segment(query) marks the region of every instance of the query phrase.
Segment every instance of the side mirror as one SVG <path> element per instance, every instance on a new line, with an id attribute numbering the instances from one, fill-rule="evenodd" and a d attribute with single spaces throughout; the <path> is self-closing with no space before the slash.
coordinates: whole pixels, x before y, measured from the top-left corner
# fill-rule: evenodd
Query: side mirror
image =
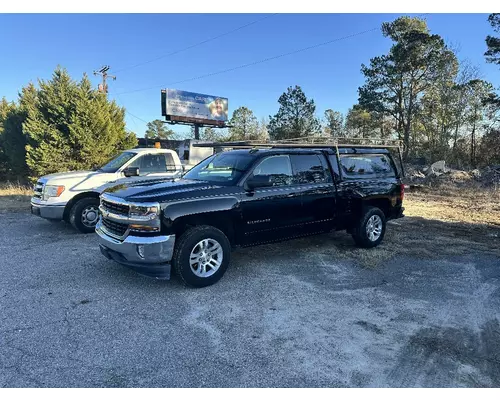
<path id="1" fill-rule="evenodd" d="M 127 177 L 139 176 L 139 167 L 127 167 L 123 172 L 126 178 Z"/>
<path id="2" fill-rule="evenodd" d="M 246 182 L 245 186 L 247 190 L 253 190 L 257 188 L 266 187 L 270 187 L 272 186 L 272 182 L 270 180 L 270 176 L 266 175 L 256 175 L 249 177 Z"/>

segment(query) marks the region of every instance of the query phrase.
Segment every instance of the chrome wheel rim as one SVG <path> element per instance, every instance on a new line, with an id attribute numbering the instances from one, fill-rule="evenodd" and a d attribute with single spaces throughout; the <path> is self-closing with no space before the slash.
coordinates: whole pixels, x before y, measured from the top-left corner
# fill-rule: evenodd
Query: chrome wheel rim
<path id="1" fill-rule="evenodd" d="M 381 217 L 377 215 L 372 215 L 367 222 L 366 228 L 366 232 L 369 239 L 369 240 L 373 242 L 379 239 L 381 235 L 382 231 L 382 226 L 383 226 Z"/>
<path id="2" fill-rule="evenodd" d="M 98 210 L 97 206 L 92 205 L 87 207 L 82 211 L 81 220 L 82 224 L 85 226 L 90 228 L 95 226 L 97 222 L 98 218 Z"/>
<path id="3" fill-rule="evenodd" d="M 214 239 L 208 238 L 202 240 L 195 245 L 191 252 L 189 261 L 192 272 L 197 276 L 203 278 L 209 277 L 216 273 L 222 264 L 223 256 L 223 252 L 221 244 Z"/>

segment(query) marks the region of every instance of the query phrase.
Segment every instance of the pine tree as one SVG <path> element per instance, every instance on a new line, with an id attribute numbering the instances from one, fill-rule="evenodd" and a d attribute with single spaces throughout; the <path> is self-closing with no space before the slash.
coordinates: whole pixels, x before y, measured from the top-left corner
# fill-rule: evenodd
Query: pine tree
<path id="1" fill-rule="evenodd" d="M 313 99 L 309 101 L 299 85 L 294 87 L 289 87 L 286 92 L 281 95 L 278 101 L 280 105 L 278 112 L 274 117 L 270 117 L 268 129 L 270 138 L 274 140 L 296 138 L 315 135 L 321 131 L 321 125 L 315 114 L 316 107 Z"/>
<path id="2" fill-rule="evenodd" d="M 28 174 L 28 170 L 25 159 L 26 151 L 25 152 L 26 138 L 22 130 L 22 124 L 26 117 L 25 107 L 27 103 L 23 102 L 17 104 L 13 102 L 9 103 L 4 98 L 1 104 L 0 119 L 0 155 L 3 173 L 5 179 L 24 181 Z M 30 85 L 22 89 L 21 95 L 25 95 L 27 99 L 34 94 L 34 85 Z"/>
<path id="3" fill-rule="evenodd" d="M 172 137 L 176 134 L 173 130 L 169 129 L 163 121 L 158 119 L 155 119 L 147 124 L 147 129 L 145 133 L 145 138 L 150 139 L 167 139 Z"/>
<path id="4" fill-rule="evenodd" d="M 257 139 L 258 135 L 258 128 L 259 128 L 257 119 L 252 111 L 246 107 L 243 106 L 236 109 L 233 113 L 232 117 L 230 121 L 231 128 L 229 129 L 230 135 L 230 140 L 253 140 Z"/>
<path id="5" fill-rule="evenodd" d="M 0 178 L 5 179 L 7 178 L 8 170 L 8 161 L 6 153 L 4 147 L 4 134 L 5 128 L 4 130 L 5 123 L 10 113 L 11 105 L 4 97 L 0 102 Z"/>
<path id="6" fill-rule="evenodd" d="M 334 137 L 342 137 L 344 134 L 344 118 L 341 112 L 335 111 L 331 109 L 327 109 L 325 112 L 326 127 L 325 128 L 326 133 Z"/>
<path id="7" fill-rule="evenodd" d="M 359 104 L 368 111 L 382 114 L 379 119 L 383 121 L 385 116 L 393 116 L 398 135 L 404 142 L 404 158 L 406 159 L 415 142 L 413 125 L 420 107 L 420 101 L 425 92 L 441 77 L 444 71 L 451 71 L 457 62 L 454 54 L 446 45 L 443 39 L 438 35 L 431 34 L 425 21 L 419 18 L 401 17 L 394 21 L 382 24 L 382 31 L 384 35 L 392 40 L 393 44 L 388 54 L 371 58 L 369 66 L 362 65 L 362 72 L 366 79 L 365 84 L 359 88 Z"/>
<path id="8" fill-rule="evenodd" d="M 362 138 L 367 138 L 372 136 L 373 126 L 373 122 L 371 113 L 358 104 L 355 104 L 352 108 L 348 110 L 346 121 L 346 128 L 349 133 L 349 137 Z"/>
<path id="9" fill-rule="evenodd" d="M 486 43 L 488 48 L 487 52 L 485 54 L 487 62 L 498 64 L 500 65 L 500 37 L 497 37 L 488 35 L 486 39 Z M 492 27 L 496 32 L 500 33 L 500 14 L 496 13 L 489 15 L 488 20 Z"/>
<path id="10" fill-rule="evenodd" d="M 51 80 L 39 82 L 40 87 L 36 92 L 36 96 L 32 96 L 32 88 L 22 94 L 20 100 L 21 108 L 26 112 L 26 118 L 22 125 L 23 133 L 27 136 L 26 161 L 32 177 L 63 170 L 89 169 L 99 167 L 122 150 L 133 147 L 137 142 L 135 135 L 126 131 L 124 119 L 125 110 L 117 105 L 114 101 L 109 101 L 105 94 L 95 91 L 86 75 L 78 82 L 73 81 L 64 69 L 57 68 Z"/>

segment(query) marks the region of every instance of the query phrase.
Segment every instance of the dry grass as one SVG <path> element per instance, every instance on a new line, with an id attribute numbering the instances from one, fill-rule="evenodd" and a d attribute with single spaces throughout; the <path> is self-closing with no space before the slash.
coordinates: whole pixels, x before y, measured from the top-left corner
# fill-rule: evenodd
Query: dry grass
<path id="1" fill-rule="evenodd" d="M 429 188 L 423 188 L 406 194 L 404 203 L 405 211 L 405 218 L 389 222 L 385 239 L 381 245 L 373 249 L 360 249 L 355 247 L 350 237 L 341 233 L 335 233 L 335 248 L 331 250 L 338 256 L 355 261 L 360 265 L 367 267 L 378 267 L 388 260 L 399 255 L 428 259 L 442 259 L 479 252 L 500 257 L 500 192 L 488 189 L 466 188 L 450 186 L 439 191 Z"/>
<path id="2" fill-rule="evenodd" d="M 500 190 L 486 189 L 478 187 L 464 187 L 449 185 L 445 187 L 433 188 L 424 187 L 415 191 L 410 191 L 407 195 L 405 201 L 405 215 L 410 216 L 449 222 L 455 222 L 479 224 L 484 224 L 494 227 L 500 227 Z"/>
<path id="3" fill-rule="evenodd" d="M 28 211 L 30 206 L 30 199 L 33 192 L 32 187 L 24 186 L 24 185 L 7 182 L 8 183 L 0 183 L 0 212 L 5 211 Z"/>

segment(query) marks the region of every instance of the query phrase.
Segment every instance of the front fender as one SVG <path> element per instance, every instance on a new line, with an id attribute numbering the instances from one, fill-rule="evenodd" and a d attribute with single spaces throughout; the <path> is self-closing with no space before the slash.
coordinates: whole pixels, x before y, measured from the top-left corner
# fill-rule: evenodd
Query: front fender
<path id="1" fill-rule="evenodd" d="M 189 200 L 185 200 L 176 202 L 172 202 L 162 205 L 163 215 L 163 221 L 166 226 L 172 226 L 178 219 L 186 216 L 209 213 L 213 213 L 227 211 L 231 211 L 237 208 L 239 204 L 238 198 L 234 196 L 229 196 L 227 197 L 214 197 L 205 199 L 201 198 Z"/>

